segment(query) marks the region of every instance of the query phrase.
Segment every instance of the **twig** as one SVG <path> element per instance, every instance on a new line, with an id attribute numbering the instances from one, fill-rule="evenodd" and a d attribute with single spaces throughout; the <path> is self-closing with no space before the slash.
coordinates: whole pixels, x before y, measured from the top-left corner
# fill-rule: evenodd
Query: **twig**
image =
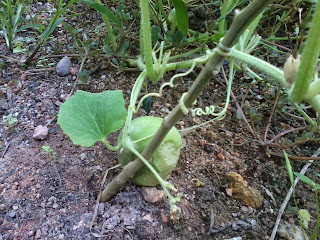
<path id="1" fill-rule="evenodd" d="M 281 45 L 274 42 L 270 42 L 270 41 L 264 39 L 260 39 L 261 42 L 271 45 L 273 45 L 279 48 L 280 49 L 282 49 L 290 53 L 292 52 L 292 50 Z"/>
<path id="2" fill-rule="evenodd" d="M 280 208 L 272 233 L 269 239 L 270 240 L 274 240 L 275 237 L 280 223 L 281 218 L 290 199 L 293 192 L 293 187 L 290 187 L 290 188 L 285 199 L 282 204 Z M 319 154 L 320 156 L 320 148 L 318 148 L 314 154 L 312 156 L 313 160 L 311 160 L 307 163 L 304 166 L 300 172 L 300 174 L 304 175 L 305 174 L 307 170 L 318 156 Z M 294 187 L 296 186 L 299 181 L 299 180 L 297 177 L 294 182 Z M 289 156 L 288 157 L 292 159 L 294 159 Z"/>
<path id="3" fill-rule="evenodd" d="M 288 158 L 293 160 L 308 161 L 312 160 L 316 161 L 320 161 L 320 157 L 313 156 L 309 157 L 304 157 L 296 156 L 288 155 Z M 274 156 L 283 157 L 285 156 L 281 153 L 271 152 L 267 153 Z"/>
<path id="4" fill-rule="evenodd" d="M 231 91 L 231 96 L 235 103 L 237 108 L 239 111 L 243 120 L 246 124 L 249 131 L 256 139 L 260 139 L 259 138 L 255 132 L 254 131 L 247 119 L 240 106 L 238 103 L 236 98 L 232 90 Z"/>
<path id="5" fill-rule="evenodd" d="M 7 142 L 5 145 L 5 149 L 4 149 L 2 154 L 1 157 L 2 159 L 4 157 L 8 149 L 11 144 L 11 142 Z"/>
<path id="6" fill-rule="evenodd" d="M 273 142 L 277 139 L 285 135 L 286 134 L 297 131 L 303 130 L 307 127 L 297 127 L 299 128 L 294 128 L 280 133 L 274 137 L 269 141 L 268 142 L 268 143 L 272 143 Z M 266 143 L 266 138 L 265 141 Z"/>
<path id="7" fill-rule="evenodd" d="M 72 96 L 75 90 L 77 84 L 79 80 L 79 76 L 77 75 L 76 79 L 70 92 L 68 95 L 69 97 Z M 79 72 L 81 72 L 83 68 L 84 64 L 87 59 L 87 56 L 84 56 L 82 59 L 81 64 L 79 70 Z"/>
<path id="8" fill-rule="evenodd" d="M 303 138 L 299 140 L 296 142 L 290 143 L 292 144 L 283 145 L 274 143 L 270 143 L 268 142 L 263 144 L 263 145 L 268 146 L 272 146 L 284 149 L 290 148 L 297 145 L 302 144 L 308 141 L 309 140 L 311 139 L 304 137 L 306 138 Z"/>
<path id="9" fill-rule="evenodd" d="M 96 200 L 96 204 L 94 210 L 94 211 L 91 222 L 89 223 L 89 227 L 91 234 L 92 232 L 92 227 L 95 220 L 97 216 L 99 203 L 100 198 L 102 190 L 105 184 L 106 178 L 110 170 L 112 170 L 121 166 L 122 165 L 118 164 L 112 167 L 107 169 L 105 173 L 102 181 L 100 185 L 99 192 Z"/>
<path id="10" fill-rule="evenodd" d="M 14 58 L 3 55 L 0 55 L 0 58 L 4 58 L 15 62 L 22 63 L 22 61 L 20 60 L 18 60 Z"/>
<path id="11" fill-rule="evenodd" d="M 278 93 L 275 101 L 270 115 L 269 118 L 265 131 L 263 139 L 264 143 L 265 142 L 267 141 L 267 137 L 269 129 L 271 125 L 271 121 L 273 116 L 274 116 L 274 114 L 276 107 L 277 104 L 280 96 L 281 91 L 278 92 Z"/>

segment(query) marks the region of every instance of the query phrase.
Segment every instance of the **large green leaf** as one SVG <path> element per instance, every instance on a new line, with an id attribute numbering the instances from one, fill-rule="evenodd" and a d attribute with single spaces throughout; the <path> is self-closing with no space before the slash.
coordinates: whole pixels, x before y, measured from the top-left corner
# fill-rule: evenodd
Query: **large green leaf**
<path id="1" fill-rule="evenodd" d="M 127 113 L 125 108 L 125 104 L 121 90 L 116 90 L 112 91 L 107 91 L 99 93 L 91 93 L 83 91 L 78 91 L 71 97 L 60 107 L 60 111 L 58 115 L 58 123 L 63 130 L 71 139 L 74 144 L 90 147 L 96 142 L 105 140 L 107 135 L 120 129 L 124 124 Z"/>

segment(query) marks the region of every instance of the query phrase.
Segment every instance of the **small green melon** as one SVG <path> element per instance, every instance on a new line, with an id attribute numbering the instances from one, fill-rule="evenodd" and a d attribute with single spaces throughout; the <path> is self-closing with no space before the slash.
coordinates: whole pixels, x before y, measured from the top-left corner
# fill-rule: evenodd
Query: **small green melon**
<path id="1" fill-rule="evenodd" d="M 154 168 L 165 181 L 169 176 L 176 166 L 179 158 L 180 151 L 182 144 L 182 139 L 180 134 L 177 129 L 173 127 L 166 136 L 160 145 L 152 156 L 151 164 Z M 161 118 L 149 116 L 143 116 L 145 117 L 140 117 L 133 120 L 130 127 L 129 132 L 130 137 L 134 144 L 135 149 L 140 153 L 143 151 L 150 141 L 151 141 L 152 137 L 144 139 L 145 137 L 154 135 L 159 128 L 161 124 L 163 119 Z M 159 182 L 148 168 L 144 166 L 137 172 L 135 176 L 131 179 L 135 184 L 143 186 L 154 186 L 160 183 Z M 136 156 L 131 152 L 127 149 L 121 148 L 118 152 L 118 158 L 121 165 L 124 166 L 131 161 L 135 160 Z M 121 141 L 122 135 L 121 133 L 120 136 L 119 141 Z"/>

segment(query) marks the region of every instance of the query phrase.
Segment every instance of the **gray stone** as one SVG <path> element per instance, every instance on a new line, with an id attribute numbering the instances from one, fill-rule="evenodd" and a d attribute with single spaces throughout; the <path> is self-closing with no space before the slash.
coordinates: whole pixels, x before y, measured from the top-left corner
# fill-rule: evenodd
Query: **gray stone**
<path id="1" fill-rule="evenodd" d="M 71 62 L 70 58 L 66 56 L 62 58 L 59 62 L 56 67 L 56 71 L 58 75 L 64 77 L 62 76 L 66 76 L 70 74 Z"/>
<path id="2" fill-rule="evenodd" d="M 35 129 L 33 134 L 33 138 L 36 140 L 43 140 L 47 138 L 48 134 L 48 128 L 46 126 L 38 125 Z"/>

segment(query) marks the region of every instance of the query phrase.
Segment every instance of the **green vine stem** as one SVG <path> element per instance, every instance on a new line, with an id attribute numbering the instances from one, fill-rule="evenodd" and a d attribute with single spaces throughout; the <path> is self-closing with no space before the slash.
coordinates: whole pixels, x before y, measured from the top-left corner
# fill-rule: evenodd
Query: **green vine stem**
<path id="1" fill-rule="evenodd" d="M 222 42 L 223 48 L 231 48 L 236 44 L 242 34 L 247 28 L 250 23 L 265 9 L 272 0 L 260 1 L 262 0 L 253 0 L 248 6 L 237 14 L 236 15 L 233 22 L 225 36 Z M 219 71 L 225 57 L 217 53 L 215 53 L 198 76 L 187 93 L 184 98 L 184 107 L 190 108 L 192 104 L 198 97 L 210 81 Z M 145 159 L 150 160 L 152 155 L 156 150 L 164 138 L 173 126 L 180 120 L 183 115 L 180 104 L 178 104 L 169 115 L 165 117 L 159 129 L 141 154 Z M 106 186 L 101 195 L 101 201 L 108 201 L 114 194 L 118 192 L 125 183 L 145 164 L 138 158 L 125 166 L 120 174 L 111 182 Z"/>
<path id="2" fill-rule="evenodd" d="M 312 240 L 317 239 L 318 233 L 320 226 L 320 214 L 319 203 L 320 205 L 319 200 L 319 189 L 314 189 L 315 194 L 316 206 L 317 221 L 312 233 L 313 234 L 311 234 L 309 239 Z"/>
<path id="3" fill-rule="evenodd" d="M 319 114 L 320 114 L 320 95 L 318 95 L 310 99 L 307 99 L 306 102 L 310 104 L 315 111 Z"/>
<path id="4" fill-rule="evenodd" d="M 320 79 L 316 79 L 318 80 L 313 81 L 310 85 L 309 89 L 306 95 L 306 99 L 312 98 L 319 94 L 320 94 Z"/>
<path id="5" fill-rule="evenodd" d="M 246 53 L 242 52 L 238 50 L 235 49 L 231 51 L 231 53 L 230 57 L 250 65 L 259 70 L 263 72 L 271 77 L 276 81 L 282 85 L 284 86 L 286 82 L 284 76 L 283 71 L 280 69 L 265 61 Z"/>
<path id="6" fill-rule="evenodd" d="M 136 155 L 149 169 L 154 175 L 157 179 L 162 187 L 169 200 L 170 205 L 171 213 L 176 213 L 174 212 L 179 211 L 179 209 L 176 205 L 176 203 L 180 200 L 179 196 L 177 197 L 173 197 L 169 191 L 170 190 L 172 190 L 176 192 L 177 190 L 172 184 L 168 182 L 163 180 L 157 172 L 145 158 L 135 149 L 134 148 L 131 143 L 127 143 L 127 145 L 128 149 Z"/>
<path id="7" fill-rule="evenodd" d="M 294 87 L 290 95 L 290 99 L 294 102 L 300 102 L 306 99 L 308 90 L 313 78 L 317 64 L 318 59 L 320 50 L 320 1 L 317 1 L 313 18 L 311 22 L 311 26 L 309 32 L 304 50 L 302 54 L 301 62 L 299 68 L 296 79 Z"/>
<path id="8" fill-rule="evenodd" d="M 145 61 L 147 73 L 148 77 L 154 82 L 157 81 L 157 77 L 153 68 L 152 49 L 151 33 L 150 22 L 150 16 L 149 11 L 148 0 L 140 0 L 141 18 L 141 26 L 140 35 L 141 33 L 140 40 L 140 46 L 141 56 L 143 56 Z"/>

